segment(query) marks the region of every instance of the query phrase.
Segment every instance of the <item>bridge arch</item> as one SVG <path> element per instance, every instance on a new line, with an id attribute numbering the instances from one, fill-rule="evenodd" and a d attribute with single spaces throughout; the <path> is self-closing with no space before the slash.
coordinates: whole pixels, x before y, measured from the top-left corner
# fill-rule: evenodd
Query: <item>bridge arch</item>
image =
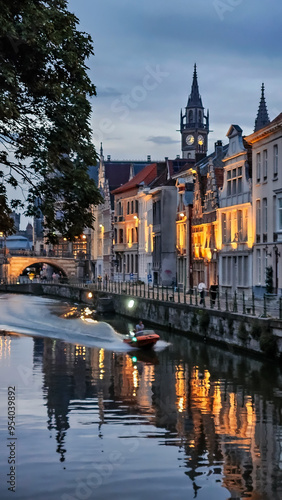
<path id="1" fill-rule="evenodd" d="M 47 264 L 62 272 L 65 277 L 72 278 L 77 278 L 77 260 L 70 258 L 57 258 L 53 257 L 51 258 L 43 256 L 13 256 L 8 259 L 8 272 L 9 278 L 16 278 L 21 275 L 24 270 L 28 267 L 31 267 L 35 264 Z"/>

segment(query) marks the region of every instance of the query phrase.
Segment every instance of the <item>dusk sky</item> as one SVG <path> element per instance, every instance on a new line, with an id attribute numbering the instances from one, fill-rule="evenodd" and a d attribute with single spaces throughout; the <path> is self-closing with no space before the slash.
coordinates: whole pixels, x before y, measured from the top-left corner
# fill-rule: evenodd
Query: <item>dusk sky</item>
<path id="1" fill-rule="evenodd" d="M 262 81 L 265 85 L 265 94 L 269 115 L 271 120 L 282 111 L 282 95 L 281 32 L 282 4 L 277 0 L 262 1 L 252 0 L 199 0 L 149 1 L 135 2 L 131 0 L 70 0 L 69 10 L 75 13 L 80 20 L 80 29 L 91 34 L 94 42 L 95 56 L 88 61 L 91 77 L 97 88 L 97 97 L 93 99 L 93 141 L 98 151 L 102 140 L 105 156 L 110 154 L 113 159 L 145 159 L 148 153 L 155 159 L 172 158 L 181 153 L 180 146 L 179 120 L 180 108 L 185 108 L 191 87 L 194 62 L 197 64 L 199 88 L 205 110 L 209 107 L 210 117 L 209 152 L 213 149 L 214 142 L 219 139 L 227 142 L 226 134 L 231 123 L 240 125 L 245 136 L 252 132 L 258 108 Z"/>

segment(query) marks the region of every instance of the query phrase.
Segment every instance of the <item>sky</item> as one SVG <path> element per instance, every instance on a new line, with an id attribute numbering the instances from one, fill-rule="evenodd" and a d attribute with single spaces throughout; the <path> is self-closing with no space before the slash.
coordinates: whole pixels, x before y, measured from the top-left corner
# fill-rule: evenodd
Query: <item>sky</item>
<path id="1" fill-rule="evenodd" d="M 191 88 L 194 64 L 197 64 L 198 84 L 205 112 L 209 109 L 210 121 L 209 152 L 213 152 L 214 144 L 218 139 L 227 144 L 226 134 L 231 124 L 238 124 L 243 130 L 244 135 L 252 134 L 259 105 L 262 81 L 265 85 L 265 96 L 270 119 L 274 119 L 282 110 L 282 60 L 281 51 L 282 31 L 281 27 L 282 7 L 280 0 L 145 0 L 138 2 L 131 0 L 69 0 L 68 8 L 79 18 L 79 29 L 90 34 L 93 40 L 95 55 L 87 61 L 90 76 L 97 89 L 97 96 L 92 99 L 92 115 L 93 141 L 98 153 L 102 141 L 105 158 L 109 155 L 116 160 L 145 160 L 149 154 L 153 160 L 162 160 L 166 157 L 174 158 L 181 153 L 179 125 L 180 110 L 185 108 Z M 21 227 L 25 228 L 27 221 L 33 222 L 22 215 Z"/>
<path id="2" fill-rule="evenodd" d="M 282 16 L 282 2 L 278 0 L 161 0 L 143 0 L 139 2 L 132 0 L 69 0 L 69 8 L 80 20 L 79 29 L 91 34 L 94 44 L 95 56 L 88 60 L 90 76 L 97 89 L 97 96 L 92 99 L 93 109 L 92 119 L 93 141 L 98 152 L 102 141 L 105 156 L 110 155 L 112 159 L 146 159 L 147 155 L 151 155 L 152 160 L 161 160 L 165 157 L 174 158 L 181 153 L 179 125 L 180 108 L 185 108 L 191 88 L 194 62 L 197 66 L 199 88 L 205 110 L 209 109 L 210 117 L 209 152 L 213 150 L 214 142 L 220 139 L 227 143 L 226 134 L 231 124 L 239 124 L 245 136 L 252 133 L 260 99 L 262 81 L 265 85 L 265 96 L 270 119 L 274 119 L 282 110 L 281 20 Z"/>

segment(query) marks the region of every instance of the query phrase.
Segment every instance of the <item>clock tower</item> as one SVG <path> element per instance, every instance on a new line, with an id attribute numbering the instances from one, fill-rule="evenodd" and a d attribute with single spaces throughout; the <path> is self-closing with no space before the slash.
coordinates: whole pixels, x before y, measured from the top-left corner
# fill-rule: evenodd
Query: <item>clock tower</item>
<path id="1" fill-rule="evenodd" d="M 185 110 L 185 113 L 180 112 L 180 125 L 182 157 L 185 158 L 197 159 L 198 155 L 204 156 L 207 154 L 208 146 L 209 120 L 209 113 L 207 110 L 207 116 L 204 115 L 204 109 L 199 91 L 197 78 L 196 63 L 194 69 L 192 85 L 191 90 Z"/>

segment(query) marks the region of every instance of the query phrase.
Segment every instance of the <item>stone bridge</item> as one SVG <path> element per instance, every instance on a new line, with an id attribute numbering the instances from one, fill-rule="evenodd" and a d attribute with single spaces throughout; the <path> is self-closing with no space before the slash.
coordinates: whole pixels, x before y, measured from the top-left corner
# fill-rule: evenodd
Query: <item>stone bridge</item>
<path id="1" fill-rule="evenodd" d="M 31 267 L 37 263 L 44 263 L 48 264 L 52 266 L 69 278 L 75 278 L 80 277 L 80 269 L 78 268 L 84 267 L 84 262 L 82 262 L 73 258 L 48 257 L 46 256 L 29 256 L 12 256 L 8 257 L 7 270 L 7 277 L 11 278 L 17 278 L 27 267 Z"/>

